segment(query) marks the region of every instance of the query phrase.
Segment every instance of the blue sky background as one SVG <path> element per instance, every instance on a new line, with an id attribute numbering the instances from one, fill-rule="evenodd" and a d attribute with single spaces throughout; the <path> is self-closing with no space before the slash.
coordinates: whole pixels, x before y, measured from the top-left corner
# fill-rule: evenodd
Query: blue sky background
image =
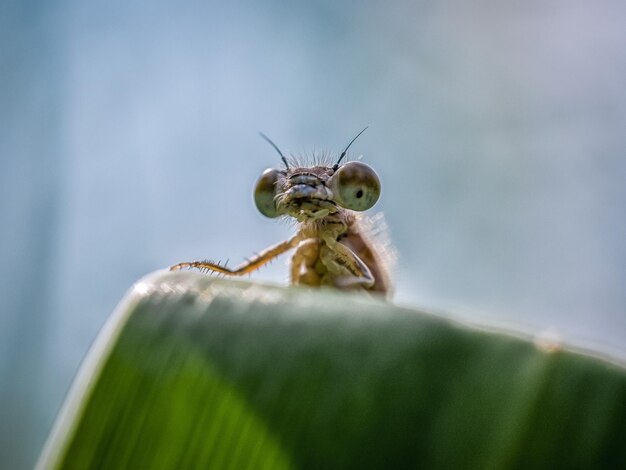
<path id="1" fill-rule="evenodd" d="M 103 1 L 4 1 L 0 13 L 0 380 L 0 468 L 30 468 L 80 362 L 102 324 L 127 289 L 141 276 L 179 261 L 201 258 L 231 259 L 231 264 L 290 235 L 290 227 L 262 217 L 252 204 L 252 187 L 261 170 L 279 164 L 277 155 L 256 133 L 267 132 L 285 152 L 338 151 L 366 124 L 371 127 L 350 150 L 380 172 L 384 193 L 373 212 L 384 211 L 400 258 L 395 273 L 398 302 L 478 321 L 494 321 L 536 330 L 552 329 L 573 340 L 624 356 L 626 349 L 626 56 L 625 2 L 617 1 L 445 1 L 178 2 Z M 255 274 L 252 279 L 286 282 L 286 258 Z"/>

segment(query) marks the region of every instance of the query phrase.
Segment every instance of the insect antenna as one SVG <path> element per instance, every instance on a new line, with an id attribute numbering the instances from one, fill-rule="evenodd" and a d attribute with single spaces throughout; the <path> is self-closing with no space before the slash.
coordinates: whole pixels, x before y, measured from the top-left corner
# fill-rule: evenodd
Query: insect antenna
<path id="1" fill-rule="evenodd" d="M 287 161 L 285 157 L 275 143 L 268 137 L 263 133 L 259 132 L 260 136 L 270 144 L 276 151 L 280 156 L 287 169 L 289 169 L 289 166 Z"/>
<path id="2" fill-rule="evenodd" d="M 336 171 L 339 167 L 339 165 L 341 161 L 345 156 L 347 152 L 347 151 L 354 142 L 369 126 L 367 126 L 357 134 L 350 142 L 340 155 L 339 159 L 338 160 L 333 167 L 333 170 Z"/>

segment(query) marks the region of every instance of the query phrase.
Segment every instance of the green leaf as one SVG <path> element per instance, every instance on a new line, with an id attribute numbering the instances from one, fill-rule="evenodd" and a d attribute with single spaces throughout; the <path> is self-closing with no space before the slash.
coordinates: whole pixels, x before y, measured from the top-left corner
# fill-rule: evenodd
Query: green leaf
<path id="1" fill-rule="evenodd" d="M 39 468 L 183 469 L 188 468 L 388 468 L 403 466 L 430 468 L 626 468 L 626 371 L 620 364 L 550 345 L 543 347 L 517 334 L 489 331 L 394 305 L 368 295 L 281 287 L 224 280 L 189 272 L 158 273 L 139 282 L 111 318 L 86 360 L 40 460 Z"/>

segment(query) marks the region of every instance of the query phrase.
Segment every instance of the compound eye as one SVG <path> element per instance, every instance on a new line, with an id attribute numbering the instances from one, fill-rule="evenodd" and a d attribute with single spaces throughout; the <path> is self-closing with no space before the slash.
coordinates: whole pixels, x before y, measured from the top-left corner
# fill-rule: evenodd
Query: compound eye
<path id="1" fill-rule="evenodd" d="M 280 178 L 284 177 L 284 173 L 275 169 L 267 169 L 262 174 L 257 181 L 254 190 L 254 200 L 258 210 L 265 216 L 270 218 L 274 218 L 281 215 L 276 206 L 275 202 L 276 188 L 276 184 Z"/>
<path id="2" fill-rule="evenodd" d="M 335 202 L 347 209 L 358 211 L 364 211 L 372 207 L 377 201 L 380 195 L 381 189 L 380 181 L 376 173 L 368 166 L 360 162 L 349 162 L 339 168 L 328 181 L 328 185 L 333 193 Z"/>

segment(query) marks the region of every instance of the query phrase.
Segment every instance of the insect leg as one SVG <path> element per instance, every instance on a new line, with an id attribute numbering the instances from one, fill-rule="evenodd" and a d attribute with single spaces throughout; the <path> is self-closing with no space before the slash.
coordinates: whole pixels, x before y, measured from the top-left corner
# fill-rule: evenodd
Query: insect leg
<path id="1" fill-rule="evenodd" d="M 241 276 L 249 273 L 259 268 L 281 254 L 295 247 L 301 239 L 300 235 L 296 235 L 290 239 L 270 247 L 257 254 L 242 264 L 232 269 L 222 265 L 208 261 L 196 261 L 179 263 L 170 267 L 170 271 L 186 268 L 194 268 L 234 276 Z"/>
<path id="2" fill-rule="evenodd" d="M 321 243 L 319 239 L 314 238 L 310 238 L 300 242 L 292 258 L 291 273 L 291 281 L 293 285 L 319 286 L 321 281 L 321 276 L 315 271 L 315 266 L 319 258 L 320 248 Z"/>
<path id="3" fill-rule="evenodd" d="M 357 287 L 360 286 L 366 289 L 373 287 L 375 283 L 375 279 L 367 265 L 347 246 L 339 242 L 328 244 L 329 251 L 327 253 L 326 265 L 338 264 L 347 270 L 352 275 L 339 274 L 340 270 L 336 269 L 334 274 L 331 269 L 329 274 L 333 284 L 338 287 L 343 288 Z"/>

